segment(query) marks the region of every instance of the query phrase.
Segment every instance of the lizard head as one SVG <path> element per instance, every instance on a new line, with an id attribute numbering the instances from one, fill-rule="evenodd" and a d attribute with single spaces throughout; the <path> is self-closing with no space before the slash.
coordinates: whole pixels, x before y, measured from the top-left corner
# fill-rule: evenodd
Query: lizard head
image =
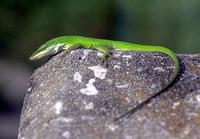
<path id="1" fill-rule="evenodd" d="M 51 41 L 48 41 L 39 47 L 29 58 L 31 60 L 37 60 L 42 58 L 46 56 L 54 55 L 54 54 L 58 53 L 64 49 L 64 47 L 65 43 L 58 43 L 54 40 L 49 40 Z"/>

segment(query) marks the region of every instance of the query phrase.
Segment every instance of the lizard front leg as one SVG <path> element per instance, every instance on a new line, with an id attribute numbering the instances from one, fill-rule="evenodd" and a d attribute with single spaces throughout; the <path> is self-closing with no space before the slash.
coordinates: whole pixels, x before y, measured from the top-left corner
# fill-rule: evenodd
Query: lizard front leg
<path id="1" fill-rule="evenodd" d="M 62 55 L 62 57 L 64 57 L 70 53 L 71 51 L 79 48 L 83 46 L 80 44 L 73 44 L 75 45 L 67 46 L 67 44 L 64 48 L 64 51 Z"/>
<path id="2" fill-rule="evenodd" d="M 105 45 L 91 45 L 91 49 L 95 49 L 101 52 L 102 53 L 102 57 L 101 55 L 100 57 L 103 62 L 106 61 L 106 58 L 111 55 L 109 48 L 109 46 Z"/>
<path id="3" fill-rule="evenodd" d="M 70 53 L 71 51 L 82 47 L 82 48 L 89 49 L 94 49 L 100 51 L 102 54 L 102 56 L 100 57 L 103 62 L 105 62 L 107 57 L 110 56 L 110 49 L 109 51 L 110 46 L 108 45 L 90 45 L 88 46 L 80 44 L 73 44 L 75 45 L 67 46 L 67 44 L 64 48 L 64 51 L 62 57 L 63 57 Z"/>

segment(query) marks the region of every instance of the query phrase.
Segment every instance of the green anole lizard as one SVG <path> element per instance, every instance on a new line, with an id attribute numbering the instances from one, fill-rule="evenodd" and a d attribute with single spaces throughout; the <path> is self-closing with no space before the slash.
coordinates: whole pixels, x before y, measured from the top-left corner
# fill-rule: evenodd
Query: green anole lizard
<path id="1" fill-rule="evenodd" d="M 175 79 L 179 71 L 179 62 L 177 57 L 176 54 L 167 48 L 159 46 L 155 46 L 136 44 L 126 42 L 101 39 L 92 38 L 79 36 L 62 36 L 50 40 L 45 43 L 38 48 L 29 58 L 31 60 L 37 60 L 46 56 L 53 55 L 58 53 L 64 50 L 64 53 L 67 54 L 72 50 L 82 47 L 82 48 L 91 49 L 95 49 L 99 51 L 103 54 L 101 57 L 104 61 L 106 58 L 110 53 L 110 49 L 112 49 L 122 51 L 128 51 L 149 52 L 159 52 L 163 53 L 167 55 L 171 58 L 174 63 L 175 67 L 172 77 L 168 82 L 157 94 L 161 92 L 167 88 Z M 131 109 L 131 110 L 117 118 L 116 117 L 117 120 L 122 117 L 134 110 L 135 109 Z"/>

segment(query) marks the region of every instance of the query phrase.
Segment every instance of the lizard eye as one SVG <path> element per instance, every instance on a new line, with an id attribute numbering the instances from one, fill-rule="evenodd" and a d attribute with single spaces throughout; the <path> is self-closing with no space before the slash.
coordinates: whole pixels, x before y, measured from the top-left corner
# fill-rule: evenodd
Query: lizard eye
<path id="1" fill-rule="evenodd" d="M 44 45 L 42 45 L 41 50 L 44 50 L 46 46 Z"/>

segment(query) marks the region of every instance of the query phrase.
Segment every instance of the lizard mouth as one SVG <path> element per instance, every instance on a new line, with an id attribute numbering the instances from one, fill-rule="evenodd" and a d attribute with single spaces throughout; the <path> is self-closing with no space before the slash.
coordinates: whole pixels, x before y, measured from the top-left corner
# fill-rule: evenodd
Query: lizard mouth
<path id="1" fill-rule="evenodd" d="M 50 49 L 45 49 L 45 50 L 40 48 L 34 52 L 29 58 L 29 59 L 33 61 L 36 60 L 41 59 L 43 57 L 50 55 L 52 50 Z"/>
<path id="2" fill-rule="evenodd" d="M 33 53 L 29 58 L 29 59 L 33 61 L 36 60 L 40 59 L 45 56 L 48 55 L 49 52 L 43 51 L 37 52 L 37 51 Z"/>
<path id="3" fill-rule="evenodd" d="M 44 50 L 39 49 L 32 54 L 29 58 L 30 60 L 34 61 L 42 58 L 47 56 L 56 54 L 60 52 L 64 49 L 64 45 L 62 44 L 63 45 L 58 45 L 55 47 L 53 46 L 48 48 Z"/>

